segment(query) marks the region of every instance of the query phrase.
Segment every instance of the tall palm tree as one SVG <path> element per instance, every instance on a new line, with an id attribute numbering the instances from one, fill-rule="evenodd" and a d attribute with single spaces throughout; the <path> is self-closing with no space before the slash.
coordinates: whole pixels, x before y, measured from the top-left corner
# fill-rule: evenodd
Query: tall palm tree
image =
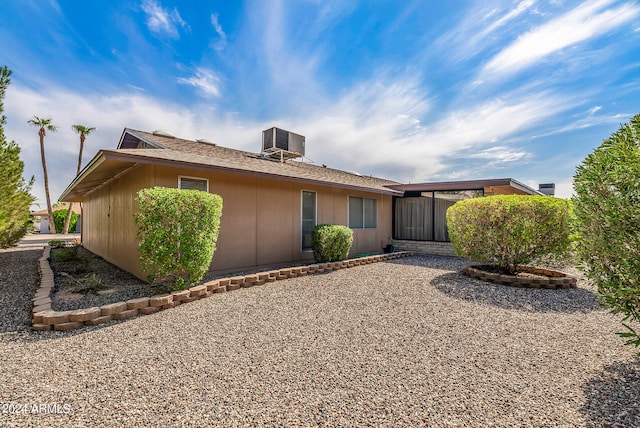
<path id="1" fill-rule="evenodd" d="M 36 116 L 28 121 L 29 124 L 39 128 L 38 134 L 39 136 L 41 157 L 43 169 L 45 193 L 47 206 L 49 226 L 50 233 L 55 234 L 55 226 L 50 198 L 49 186 L 44 147 L 44 139 L 46 135 L 46 131 L 54 132 L 57 130 L 57 126 L 53 125 L 51 118 L 40 118 Z"/>
<path id="2" fill-rule="evenodd" d="M 86 137 L 96 129 L 95 127 L 88 127 L 81 125 L 76 124 L 71 127 L 75 132 L 79 134 L 80 138 L 80 144 L 78 161 L 77 170 L 77 176 L 81 170 L 83 150 Z M 69 226 L 73 207 L 73 202 L 69 203 L 69 207 L 65 221 L 63 233 L 68 233 Z"/>

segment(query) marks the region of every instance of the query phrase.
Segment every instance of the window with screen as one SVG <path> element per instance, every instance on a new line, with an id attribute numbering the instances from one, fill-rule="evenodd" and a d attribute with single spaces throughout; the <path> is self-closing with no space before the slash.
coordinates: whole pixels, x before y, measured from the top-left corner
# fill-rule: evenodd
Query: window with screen
<path id="1" fill-rule="evenodd" d="M 178 189 L 194 190 L 198 190 L 208 192 L 208 179 L 198 178 L 193 177 L 179 176 L 178 183 Z"/>
<path id="2" fill-rule="evenodd" d="M 317 203 L 316 192 L 306 191 L 302 191 L 302 241 L 301 245 L 302 251 L 307 251 L 312 250 L 312 233 L 317 221 L 316 213 L 317 211 Z"/>
<path id="3" fill-rule="evenodd" d="M 356 197 L 349 197 L 349 202 L 348 206 L 349 212 L 349 227 L 353 229 L 372 229 L 377 227 L 377 200 L 375 199 Z"/>

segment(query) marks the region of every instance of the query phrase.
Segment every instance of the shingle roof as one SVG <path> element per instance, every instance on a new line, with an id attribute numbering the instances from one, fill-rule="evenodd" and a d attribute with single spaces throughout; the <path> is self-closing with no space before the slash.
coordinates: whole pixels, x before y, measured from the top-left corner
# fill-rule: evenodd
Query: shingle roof
<path id="1" fill-rule="evenodd" d="M 284 162 L 263 157 L 259 154 L 224 147 L 213 144 L 178 138 L 169 138 L 142 131 L 132 130 L 124 130 L 133 136 L 140 137 L 145 141 L 155 143 L 165 149 L 118 149 L 117 152 L 145 157 L 231 170 L 270 175 L 282 178 L 290 178 L 336 185 L 340 185 L 393 193 L 387 186 L 400 183 L 389 180 L 355 174 L 344 171 L 302 162 L 289 160 Z"/>
<path id="2" fill-rule="evenodd" d="M 126 164 L 145 163 L 173 165 L 251 175 L 267 176 L 271 178 L 306 182 L 316 184 L 389 194 L 401 194 L 403 192 L 391 189 L 387 186 L 400 184 L 389 180 L 355 174 L 340 170 L 292 160 L 283 162 L 263 157 L 259 154 L 224 147 L 209 143 L 161 136 L 142 131 L 125 128 L 117 150 L 101 150 L 92 161 L 70 185 L 61 196 L 62 200 L 79 200 L 85 194 L 92 190 L 82 182 L 101 184 L 95 181 L 106 181 L 106 174 L 102 173 L 99 180 L 82 178 L 92 173 L 92 165 L 96 165 L 93 170 L 106 172 L 106 163 L 118 164 L 117 174 L 126 171 Z"/>

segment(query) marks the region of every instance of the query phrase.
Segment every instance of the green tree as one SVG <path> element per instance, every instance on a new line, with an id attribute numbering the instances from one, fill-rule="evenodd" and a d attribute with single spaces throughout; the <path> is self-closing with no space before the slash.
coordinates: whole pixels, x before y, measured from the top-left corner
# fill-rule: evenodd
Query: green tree
<path id="1" fill-rule="evenodd" d="M 579 165 L 574 176 L 576 230 L 579 238 L 577 244 L 577 255 L 587 276 L 597 287 L 601 302 L 615 313 L 623 314 L 623 324 L 627 330 L 621 336 L 628 339 L 626 343 L 640 347 L 640 333 L 631 326 L 640 322 L 640 113 L 622 126 L 606 140 Z"/>
<path id="2" fill-rule="evenodd" d="M 84 144 L 87 136 L 97 129 L 94 127 L 88 127 L 81 125 L 76 124 L 71 127 L 75 132 L 79 134 L 80 144 L 78 160 L 77 169 L 77 174 L 78 176 L 81 170 L 83 150 L 84 150 Z M 68 233 L 69 228 L 72 214 L 73 202 L 71 202 L 68 209 L 64 224 L 63 233 Z M 74 228 L 71 229 L 75 230 Z"/>
<path id="3" fill-rule="evenodd" d="M 60 210 L 56 210 L 58 211 L 54 211 L 54 221 L 56 229 L 56 233 L 62 233 L 65 222 L 66 216 L 66 211 Z M 73 231 L 77 223 L 78 216 L 75 212 L 72 212 L 70 223 L 70 229 Z"/>
<path id="4" fill-rule="evenodd" d="M 38 131 L 40 146 L 40 150 L 44 179 L 44 184 L 47 207 L 50 233 L 55 234 L 55 227 L 50 197 L 49 185 L 44 146 L 44 140 L 46 135 L 46 131 L 54 132 L 57 130 L 57 126 L 53 125 L 51 118 L 40 118 L 35 116 L 27 122 L 40 130 Z"/>
<path id="5" fill-rule="evenodd" d="M 33 178 L 27 184 L 23 178 L 24 164 L 19 157 L 20 149 L 15 142 L 6 140 L 4 133 L 4 127 L 6 120 L 3 103 L 12 72 L 5 65 L 0 70 L 0 199 L 2 203 L 0 207 L 0 248 L 5 248 L 14 244 L 25 235 L 31 222 L 30 207 L 35 198 L 30 194 Z"/>

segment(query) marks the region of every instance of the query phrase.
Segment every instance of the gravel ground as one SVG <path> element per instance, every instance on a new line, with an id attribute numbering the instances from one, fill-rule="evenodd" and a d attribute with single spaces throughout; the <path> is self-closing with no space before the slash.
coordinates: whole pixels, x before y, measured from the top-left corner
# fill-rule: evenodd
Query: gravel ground
<path id="1" fill-rule="evenodd" d="M 414 257 L 303 277 L 218 295 L 149 316 L 66 333 L 33 333 L 20 330 L 21 323 L 2 313 L 0 392 L 0 426 L 510 426 L 640 426 L 640 366 L 633 350 L 613 333 L 620 330 L 619 320 L 598 307 L 594 294 L 583 281 L 573 290 L 527 290 L 487 284 L 455 273 L 466 263 L 461 259 L 438 257 Z M 28 252 L 1 252 L 3 307 L 9 302 L 26 311 L 36 258 Z M 50 404 L 40 412 L 39 404 Z"/>

